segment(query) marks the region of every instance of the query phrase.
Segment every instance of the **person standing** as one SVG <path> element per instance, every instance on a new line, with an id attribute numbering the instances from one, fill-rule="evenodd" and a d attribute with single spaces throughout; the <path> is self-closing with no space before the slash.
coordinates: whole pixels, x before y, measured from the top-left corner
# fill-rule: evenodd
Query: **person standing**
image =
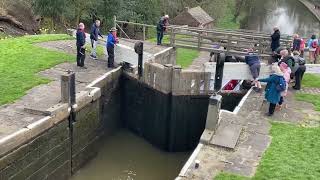
<path id="1" fill-rule="evenodd" d="M 114 48 L 115 46 L 118 42 L 116 33 L 117 29 L 116 28 L 112 28 L 109 33 L 107 37 L 107 44 L 106 44 L 108 55 L 108 68 L 114 68 L 114 56 L 115 58 L 114 52 Z"/>
<path id="2" fill-rule="evenodd" d="M 293 52 L 294 53 L 294 57 L 297 65 L 297 68 L 294 73 L 295 73 L 295 86 L 294 84 L 293 89 L 298 90 L 302 89 L 301 88 L 301 82 L 303 78 L 305 71 L 306 73 L 305 59 L 301 57 L 300 56 L 299 52 L 295 52 L 297 51 Z"/>
<path id="3" fill-rule="evenodd" d="M 300 51 L 301 47 L 301 39 L 300 39 L 298 34 L 294 34 L 293 37 L 294 39 L 293 40 L 292 51 Z"/>
<path id="4" fill-rule="evenodd" d="M 245 56 L 245 60 L 246 64 L 248 64 L 252 75 L 253 77 L 253 81 L 255 86 L 254 89 L 256 92 L 260 92 L 262 88 L 260 82 L 259 83 L 258 78 L 260 73 L 261 65 L 259 56 L 256 54 L 255 54 L 253 49 L 249 49 L 249 51 L 248 55 Z"/>
<path id="5" fill-rule="evenodd" d="M 91 54 L 90 55 L 91 58 L 96 60 L 97 58 L 97 54 L 96 49 L 98 44 L 99 36 L 102 38 L 103 38 L 100 32 L 100 27 L 101 23 L 100 20 L 96 20 L 94 24 L 92 25 L 90 35 L 92 50 Z"/>
<path id="6" fill-rule="evenodd" d="M 266 115 L 268 116 L 272 116 L 274 114 L 276 106 L 280 101 L 281 95 L 281 90 L 278 90 L 277 86 L 281 85 L 283 89 L 283 85 L 285 85 L 279 82 L 284 81 L 283 73 L 282 73 L 279 66 L 276 64 L 275 63 L 272 67 L 272 73 L 269 78 L 263 79 L 259 79 L 260 82 L 267 82 L 267 85 L 265 91 L 266 91 L 265 96 L 266 100 L 270 103 L 269 110 Z"/>
<path id="7" fill-rule="evenodd" d="M 280 41 L 281 35 L 280 31 L 278 27 L 274 27 L 274 32 L 271 36 L 271 49 L 274 54 L 275 52 L 280 46 Z"/>
<path id="8" fill-rule="evenodd" d="M 319 45 L 318 46 L 318 41 L 316 37 L 316 35 L 312 35 L 308 42 L 309 56 L 310 63 L 315 64 L 316 64 L 317 59 L 316 58 L 317 55 L 316 54 L 317 49 Z"/>
<path id="9" fill-rule="evenodd" d="M 164 15 L 166 16 L 161 17 L 156 29 L 157 29 L 157 45 L 161 45 L 162 44 L 163 36 L 164 38 L 164 33 L 166 30 L 166 26 L 170 25 L 169 24 L 169 15 Z"/>
<path id="10" fill-rule="evenodd" d="M 300 57 L 304 58 L 304 53 L 306 46 L 306 41 L 302 38 L 301 37 L 300 51 Z"/>
<path id="11" fill-rule="evenodd" d="M 77 66 L 84 68 L 87 68 L 84 66 L 85 56 L 86 56 L 85 53 L 86 49 L 85 51 L 86 35 L 84 31 L 85 27 L 86 26 L 82 23 L 80 23 L 78 27 L 77 33 L 76 34 L 76 38 L 77 54 Z"/>

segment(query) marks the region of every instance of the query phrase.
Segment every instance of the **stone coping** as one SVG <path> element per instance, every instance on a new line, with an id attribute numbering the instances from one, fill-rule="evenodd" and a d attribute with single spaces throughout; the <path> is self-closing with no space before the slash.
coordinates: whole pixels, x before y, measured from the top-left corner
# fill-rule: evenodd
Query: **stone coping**
<path id="1" fill-rule="evenodd" d="M 58 104 L 46 110 L 49 115 L 11 134 L 0 139 L 0 157 L 5 155 L 34 138 L 43 133 L 52 127 L 61 122 L 65 120 L 69 117 L 71 110 L 68 104 Z M 75 107 L 75 111 L 78 111 L 88 104 L 95 101 L 101 97 L 101 88 L 107 84 L 110 80 L 114 79 L 118 75 L 120 76 L 122 70 L 122 66 L 108 72 L 102 76 L 97 79 L 86 87 L 86 91 L 81 91 L 76 95 L 77 99 L 76 100 L 77 103 Z"/>

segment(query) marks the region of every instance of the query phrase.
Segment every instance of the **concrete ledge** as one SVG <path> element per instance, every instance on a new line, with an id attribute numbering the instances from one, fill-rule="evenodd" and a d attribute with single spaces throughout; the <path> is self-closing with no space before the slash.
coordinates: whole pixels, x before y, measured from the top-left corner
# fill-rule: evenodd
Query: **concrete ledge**
<path id="1" fill-rule="evenodd" d="M 113 78 L 116 73 L 116 76 L 120 76 L 122 71 L 122 67 L 119 67 L 113 70 L 108 72 L 102 76 L 98 78 L 91 83 L 86 87 L 87 89 L 96 88 L 102 88 L 107 85 L 108 79 L 113 79 Z"/>
<path id="2" fill-rule="evenodd" d="M 99 88 L 92 88 L 92 91 L 89 92 L 89 97 L 92 97 L 92 101 L 95 101 L 99 99 L 102 95 L 101 89 Z"/>
<path id="3" fill-rule="evenodd" d="M 77 112 L 84 108 L 86 105 L 92 102 L 93 102 L 93 96 L 89 96 L 89 92 L 87 91 L 80 91 L 80 92 L 76 94 L 76 106 L 74 106 L 74 111 Z"/>
<path id="4" fill-rule="evenodd" d="M 192 154 L 180 172 L 178 177 L 174 180 L 181 180 L 186 177 L 186 175 L 189 169 L 191 169 L 195 164 L 196 158 L 198 155 L 200 151 L 204 145 L 200 143 L 199 143 L 197 147 Z"/>
<path id="5" fill-rule="evenodd" d="M 30 130 L 26 128 L 24 128 L 16 132 L 1 139 L 0 140 L 0 156 L 2 156 L 6 154 L 11 151 L 20 146 L 26 142 L 31 139 Z"/>

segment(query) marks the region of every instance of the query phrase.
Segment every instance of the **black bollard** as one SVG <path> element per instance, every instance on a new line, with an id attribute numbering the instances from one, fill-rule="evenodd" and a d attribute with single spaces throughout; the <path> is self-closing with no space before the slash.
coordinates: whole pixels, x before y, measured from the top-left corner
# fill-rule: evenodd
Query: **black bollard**
<path id="1" fill-rule="evenodd" d="M 215 77 L 214 89 L 216 93 L 217 92 L 220 91 L 222 87 L 223 73 L 224 65 L 226 57 L 227 56 L 223 53 L 221 53 L 217 54 L 216 70 Z"/>
<path id="2" fill-rule="evenodd" d="M 142 77 L 143 73 L 143 52 L 144 46 L 143 42 L 139 41 L 140 42 L 135 43 L 134 50 L 135 48 L 135 51 L 138 55 L 138 72 L 139 78 Z"/>

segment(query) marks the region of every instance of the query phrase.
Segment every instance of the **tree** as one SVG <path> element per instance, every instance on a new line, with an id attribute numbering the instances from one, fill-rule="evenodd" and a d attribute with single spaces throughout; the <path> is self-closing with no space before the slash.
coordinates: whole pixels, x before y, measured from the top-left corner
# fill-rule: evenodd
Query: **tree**
<path id="1" fill-rule="evenodd" d="M 35 11 L 35 12 L 43 17 L 47 18 L 51 20 L 51 28 L 55 28 L 54 21 L 59 19 L 63 13 L 65 9 L 66 5 L 66 1 L 64 0 L 33 0 L 32 4 Z"/>

